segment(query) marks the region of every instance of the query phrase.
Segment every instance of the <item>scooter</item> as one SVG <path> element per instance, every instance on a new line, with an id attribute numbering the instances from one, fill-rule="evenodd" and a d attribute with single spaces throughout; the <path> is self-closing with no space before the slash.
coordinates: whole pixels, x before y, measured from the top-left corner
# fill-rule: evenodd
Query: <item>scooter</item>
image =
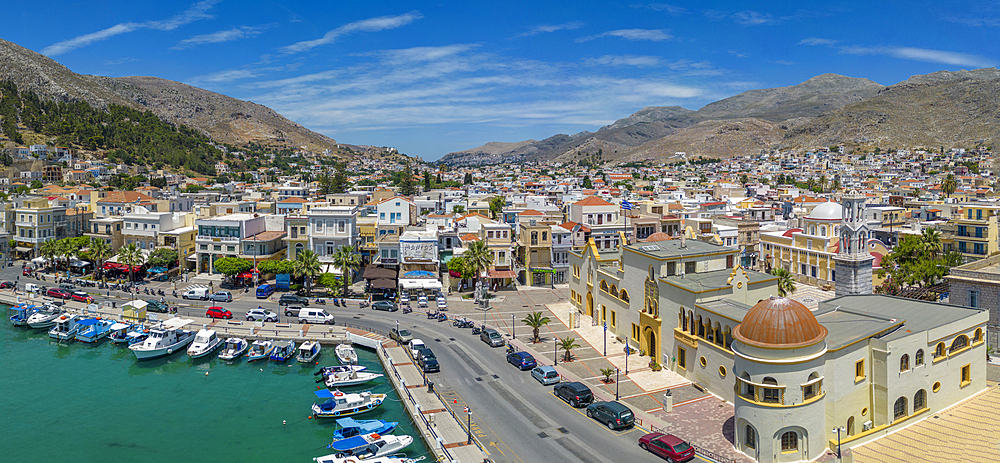
<path id="1" fill-rule="evenodd" d="M 324 305 L 326 304 L 326 300 L 321 298 L 318 298 L 314 299 L 314 302 L 318 304 Z"/>
<path id="2" fill-rule="evenodd" d="M 402 310 L 404 314 L 407 314 L 412 312 L 413 311 L 411 307 L 407 306 L 404 306 Z"/>
<path id="3" fill-rule="evenodd" d="M 437 319 L 439 322 L 446 321 L 449 319 L 445 313 L 440 313 L 437 317 Z"/>
<path id="4" fill-rule="evenodd" d="M 359 307 L 361 308 L 365 308 L 370 306 L 370 303 L 366 300 L 362 300 L 361 302 L 360 300 Z"/>
<path id="5" fill-rule="evenodd" d="M 474 326 L 472 328 L 472 333 L 473 335 L 477 335 L 481 333 L 481 331 L 480 327 Z"/>
<path id="6" fill-rule="evenodd" d="M 427 312 L 427 318 L 430 319 L 434 319 L 438 317 L 439 313 L 440 312 Z"/>

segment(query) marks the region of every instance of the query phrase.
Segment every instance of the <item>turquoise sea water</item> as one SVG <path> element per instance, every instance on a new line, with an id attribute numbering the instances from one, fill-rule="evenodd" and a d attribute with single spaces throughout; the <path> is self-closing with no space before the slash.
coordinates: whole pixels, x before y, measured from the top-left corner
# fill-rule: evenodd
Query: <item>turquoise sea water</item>
<path id="1" fill-rule="evenodd" d="M 58 344 L 42 330 L 27 330 L 9 325 L 7 307 L 0 306 L 0 396 L 0 462 L 45 462 L 54 461 L 93 462 L 310 462 L 313 457 L 326 455 L 335 425 L 333 421 L 308 419 L 317 387 L 313 374 L 319 367 L 263 362 L 227 364 L 214 357 L 193 361 L 183 353 L 139 363 L 128 349 L 106 342 L 93 346 L 82 343 Z M 401 422 L 396 434 L 410 434 L 416 439 L 406 452 L 412 458 L 429 452 L 390 382 L 384 377 L 363 387 L 345 388 L 346 392 L 370 389 L 377 393 L 388 393 L 389 400 L 373 412 L 359 415 L 358 419 L 382 419 Z M 377 356 L 373 351 L 358 347 L 359 362 L 371 371 L 384 372 Z M 338 364 L 332 348 L 323 349 L 320 365 Z"/>

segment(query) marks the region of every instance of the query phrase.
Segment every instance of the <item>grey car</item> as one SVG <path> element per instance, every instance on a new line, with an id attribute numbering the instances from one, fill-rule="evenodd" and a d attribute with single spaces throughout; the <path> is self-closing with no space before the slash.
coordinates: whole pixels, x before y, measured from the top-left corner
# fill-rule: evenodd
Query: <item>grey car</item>
<path id="1" fill-rule="evenodd" d="M 246 320 L 251 321 L 256 321 L 275 322 L 279 321 L 278 314 L 274 312 L 268 310 L 262 309 L 250 309 L 246 314 Z"/>
<path id="2" fill-rule="evenodd" d="M 372 304 L 372 309 L 375 310 L 391 311 L 396 311 L 399 309 L 392 302 L 388 301 L 378 301 Z"/>
<path id="3" fill-rule="evenodd" d="M 209 300 L 216 302 L 232 302 L 233 298 L 231 293 L 228 291 L 219 291 L 209 296 Z"/>

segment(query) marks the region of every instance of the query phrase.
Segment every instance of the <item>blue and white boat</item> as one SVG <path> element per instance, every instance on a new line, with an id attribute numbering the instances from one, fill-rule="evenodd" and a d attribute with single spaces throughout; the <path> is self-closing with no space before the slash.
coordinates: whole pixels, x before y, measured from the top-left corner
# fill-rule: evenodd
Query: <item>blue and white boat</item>
<path id="1" fill-rule="evenodd" d="M 138 360 L 150 359 L 172 354 L 184 348 L 192 342 L 195 336 L 194 332 L 182 328 L 192 322 L 190 319 L 173 318 L 163 322 L 151 329 L 148 337 L 143 341 L 130 345 L 129 349 L 135 354 Z"/>
<path id="2" fill-rule="evenodd" d="M 296 344 L 294 341 L 281 340 L 273 342 L 273 349 L 270 356 L 271 360 L 281 363 L 283 363 L 295 356 L 296 352 Z"/>
<path id="3" fill-rule="evenodd" d="M 313 415 L 319 418 L 338 418 L 345 417 L 369 411 L 381 405 L 388 395 L 384 394 L 374 394 L 370 391 L 366 391 L 358 393 L 346 393 L 339 391 L 331 391 L 327 389 L 314 391 L 315 395 L 320 398 L 326 398 L 329 400 L 318 404 L 314 403 L 312 407 Z"/>
<path id="4" fill-rule="evenodd" d="M 408 435 L 383 435 L 376 433 L 368 433 L 334 442 L 327 447 L 334 450 L 337 457 L 357 457 L 363 460 L 370 458 L 375 458 L 394 454 L 409 446 L 413 441 L 413 437 Z"/>
<path id="5" fill-rule="evenodd" d="M 372 420 L 357 420 L 348 417 L 335 420 L 338 428 L 334 432 L 333 437 L 333 441 L 337 441 L 365 434 L 377 433 L 378 434 L 389 434 L 398 426 L 398 422 L 389 422 L 380 419 Z M 326 448 L 332 448 L 329 444 Z"/>
<path id="6" fill-rule="evenodd" d="M 370 458 L 366 458 L 354 456 L 349 456 L 343 457 L 336 454 L 326 455 L 326 456 L 312 458 L 317 463 L 417 463 L 422 461 L 426 458 L 423 455 L 415 459 L 409 458 L 403 454 Z"/>
<path id="7" fill-rule="evenodd" d="M 223 348 L 218 357 L 222 360 L 234 360 L 249 350 L 249 344 L 245 339 L 233 337 L 225 339 Z"/>
<path id="8" fill-rule="evenodd" d="M 316 358 L 321 354 L 321 347 L 319 343 L 314 341 L 305 341 L 299 347 L 299 351 L 296 360 L 300 363 L 307 363 L 305 364 L 313 363 Z"/>
<path id="9" fill-rule="evenodd" d="M 109 319 L 97 318 L 90 318 L 81 321 L 79 330 L 75 337 L 76 340 L 88 343 L 94 343 L 109 336 L 111 327 L 117 322 Z"/>
<path id="10" fill-rule="evenodd" d="M 250 362 L 261 359 L 268 359 L 274 348 L 273 341 L 269 340 L 254 340 L 247 355 L 248 362 Z"/>
<path id="11" fill-rule="evenodd" d="M 15 314 L 9 317 L 10 322 L 15 326 L 27 326 L 29 317 L 37 311 L 37 306 L 25 303 L 23 303 L 18 305 L 9 307 Z"/>
<path id="12" fill-rule="evenodd" d="M 141 325 L 137 325 L 121 322 L 116 322 L 110 329 L 109 339 L 112 343 L 119 344 L 123 344 L 127 342 L 129 333 L 136 329 L 140 332 L 142 331 Z"/>
<path id="13" fill-rule="evenodd" d="M 49 332 L 49 337 L 60 340 L 73 340 L 81 328 L 80 322 L 85 318 L 82 315 L 65 313 L 55 319 L 55 324 Z"/>

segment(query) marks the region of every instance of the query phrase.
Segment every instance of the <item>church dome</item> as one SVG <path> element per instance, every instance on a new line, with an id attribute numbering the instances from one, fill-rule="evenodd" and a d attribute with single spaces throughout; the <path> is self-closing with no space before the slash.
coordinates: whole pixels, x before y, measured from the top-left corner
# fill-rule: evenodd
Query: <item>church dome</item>
<path id="1" fill-rule="evenodd" d="M 809 346 L 825 340 L 828 330 L 820 324 L 810 310 L 798 301 L 780 297 L 773 297 L 759 302 L 748 311 L 741 323 L 733 331 L 733 338 L 743 343 L 760 348 L 793 348 Z"/>
<path id="2" fill-rule="evenodd" d="M 831 220 L 841 220 L 843 216 L 843 208 L 838 202 L 824 202 L 813 209 L 806 217 L 806 219 Z"/>
<path id="3" fill-rule="evenodd" d="M 647 238 L 642 241 L 647 242 L 665 241 L 673 239 L 671 236 L 666 233 L 662 232 L 655 232 L 647 237 Z"/>

